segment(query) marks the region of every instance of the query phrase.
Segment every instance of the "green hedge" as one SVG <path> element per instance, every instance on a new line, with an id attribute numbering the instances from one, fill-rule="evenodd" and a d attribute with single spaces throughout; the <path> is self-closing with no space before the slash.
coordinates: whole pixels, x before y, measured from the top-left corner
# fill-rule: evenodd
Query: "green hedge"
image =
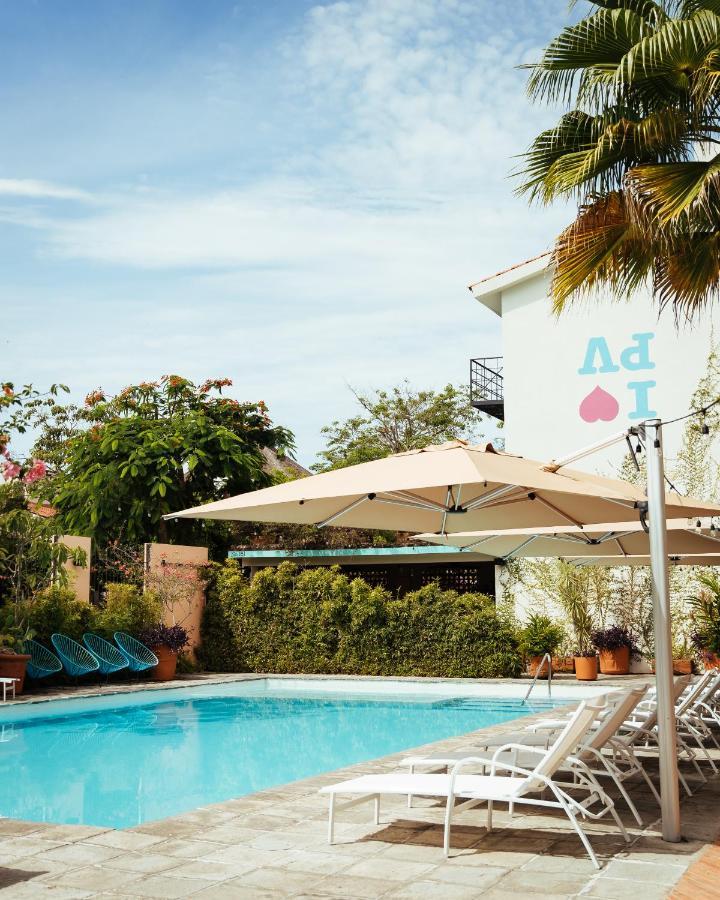
<path id="1" fill-rule="evenodd" d="M 252 580 L 245 577 L 237 563 L 230 561 L 218 569 L 211 584 L 203 624 L 201 656 L 205 666 L 212 671 L 252 671 L 274 673 L 327 673 L 377 675 L 457 677 L 517 676 L 522 666 L 514 624 L 496 613 L 492 597 L 441 590 L 435 583 L 396 599 L 383 588 L 373 588 L 360 578 L 350 581 L 337 567 L 300 570 L 290 563 L 259 571 Z"/>

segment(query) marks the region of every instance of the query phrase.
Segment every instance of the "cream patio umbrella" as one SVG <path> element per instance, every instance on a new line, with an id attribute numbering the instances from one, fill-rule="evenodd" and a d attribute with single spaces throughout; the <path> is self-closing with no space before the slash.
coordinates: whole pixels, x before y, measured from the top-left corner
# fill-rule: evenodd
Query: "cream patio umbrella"
<path id="1" fill-rule="evenodd" d="M 569 469 L 567 464 L 613 442 L 627 439 L 629 432 L 621 432 L 602 443 L 562 460 L 546 464 L 494 450 L 490 444 L 484 448 L 456 441 L 320 474 L 171 514 L 164 518 L 180 517 L 309 524 L 421 532 L 502 531 L 507 529 L 576 526 L 637 521 L 641 513 L 649 513 L 650 543 L 656 641 L 656 668 L 663 837 L 674 842 L 681 838 L 672 678 L 665 522 L 669 519 L 685 519 L 718 515 L 720 507 L 664 491 L 661 421 L 651 419 L 641 425 L 647 448 L 648 494 L 632 484 Z"/>
<path id="2" fill-rule="evenodd" d="M 304 478 L 170 514 L 167 518 L 191 518 L 326 525 L 401 531 L 436 531 L 448 533 L 464 531 L 573 526 L 607 522 L 639 520 L 637 505 L 646 499 L 643 490 L 632 484 L 565 468 L 556 472 L 557 465 L 543 463 L 461 441 L 454 441 Z M 666 517 L 683 519 L 720 514 L 720 508 L 671 493 L 665 496 Z"/>
<path id="3" fill-rule="evenodd" d="M 501 532 L 458 532 L 451 534 L 426 533 L 415 535 L 416 539 L 431 544 L 457 547 L 503 560 L 520 557 L 548 557 L 572 560 L 597 560 L 603 565 L 608 557 L 618 561 L 614 565 L 648 565 L 650 549 L 649 536 L 639 522 L 617 522 L 606 524 L 596 524 L 582 528 L 574 527 L 559 529 L 553 527 L 505 530 Z M 670 562 L 679 558 L 714 559 L 714 563 L 699 564 L 720 564 L 720 539 L 713 531 L 690 528 L 684 520 L 668 520 L 667 525 L 667 551 Z"/>

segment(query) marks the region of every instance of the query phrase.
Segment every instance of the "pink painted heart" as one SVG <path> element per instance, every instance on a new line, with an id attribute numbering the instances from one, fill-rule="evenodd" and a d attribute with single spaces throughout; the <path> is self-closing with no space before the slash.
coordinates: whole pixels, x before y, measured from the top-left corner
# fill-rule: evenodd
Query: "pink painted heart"
<path id="1" fill-rule="evenodd" d="M 603 421 L 608 422 L 613 420 L 617 417 L 619 410 L 619 404 L 615 397 L 597 386 L 591 393 L 587 395 L 581 403 L 579 409 L 580 417 L 586 422 L 590 423 L 598 421 Z"/>

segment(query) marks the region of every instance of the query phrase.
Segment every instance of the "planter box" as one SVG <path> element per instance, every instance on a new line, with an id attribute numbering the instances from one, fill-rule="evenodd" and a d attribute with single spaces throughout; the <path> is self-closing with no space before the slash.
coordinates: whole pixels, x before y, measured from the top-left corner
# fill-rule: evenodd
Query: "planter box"
<path id="1" fill-rule="evenodd" d="M 673 675 L 685 675 L 692 674 L 693 668 L 693 659 L 673 659 Z M 651 663 L 652 669 L 652 673 L 655 674 L 655 660 L 653 659 Z M 712 667 L 715 668 L 720 667 L 720 660 L 718 665 Z"/>
<path id="2" fill-rule="evenodd" d="M 15 686 L 15 692 L 17 696 L 23 692 L 27 662 L 31 659 L 30 655 L 24 654 L 0 654 L 0 677 L 14 678 L 19 679 Z"/>
<path id="3" fill-rule="evenodd" d="M 574 667 L 577 680 L 584 681 L 593 681 L 597 679 L 598 669 L 598 659 L 596 655 L 591 657 L 574 657 Z"/>
<path id="4" fill-rule="evenodd" d="M 151 648 L 158 659 L 158 665 L 152 669 L 152 676 L 155 681 L 166 681 L 173 680 L 175 676 L 177 663 L 177 653 L 171 650 L 165 645 L 156 645 Z"/>
<path id="5" fill-rule="evenodd" d="M 571 655 L 567 657 L 553 657 L 552 661 L 553 673 L 571 673 L 575 672 L 574 659 Z"/>
<path id="6" fill-rule="evenodd" d="M 601 674 L 616 675 L 625 675 L 629 674 L 630 666 L 630 651 L 628 647 L 622 647 L 616 650 L 603 650 L 599 651 L 600 669 Z"/>

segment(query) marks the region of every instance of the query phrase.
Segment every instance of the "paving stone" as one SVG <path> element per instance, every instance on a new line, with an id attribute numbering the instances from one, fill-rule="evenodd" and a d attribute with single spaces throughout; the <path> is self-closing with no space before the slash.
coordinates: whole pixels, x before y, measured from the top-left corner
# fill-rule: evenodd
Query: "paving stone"
<path id="1" fill-rule="evenodd" d="M 469 886 L 479 890 L 491 886 L 508 873 L 507 869 L 491 866 L 483 867 L 447 866 L 433 870 L 425 879 L 447 884 L 453 884 Z"/>
<path id="2" fill-rule="evenodd" d="M 86 839 L 87 843 L 114 848 L 121 850 L 142 850 L 164 841 L 162 837 L 124 830 L 108 830 Z"/>
<path id="3" fill-rule="evenodd" d="M 592 882 L 588 889 L 583 891 L 582 896 L 605 898 L 609 900 L 627 900 L 631 897 L 636 896 L 640 897 L 644 900 L 663 900 L 667 898 L 670 890 L 667 886 L 644 883 L 640 886 L 626 879 L 613 878 L 603 875 Z"/>
<path id="4" fill-rule="evenodd" d="M 289 894 L 315 887 L 322 877 L 316 874 L 266 866 L 252 871 L 242 877 L 243 884 L 249 887 L 256 887 L 283 892 Z"/>
<path id="5" fill-rule="evenodd" d="M 552 894 L 571 895 L 579 892 L 587 882 L 587 877 L 582 875 L 576 876 L 569 874 L 550 872 L 527 872 L 523 870 L 516 870 L 503 877 L 495 887 L 499 890 L 515 892 L 516 894 L 537 892 L 541 885 L 543 891 Z"/>
<path id="6" fill-rule="evenodd" d="M 128 883 L 140 877 L 137 873 L 129 872 L 122 872 L 104 867 L 96 866 L 87 866 L 70 870 L 63 874 L 46 879 L 46 883 L 56 886 L 68 887 L 97 892 L 114 890 L 121 887 L 126 890 Z"/>
<path id="7" fill-rule="evenodd" d="M 199 879 L 181 878 L 174 878 L 162 875 L 154 875 L 147 878 L 143 878 L 133 883 L 132 894 L 138 897 L 149 898 L 157 898 L 157 900 L 176 900 L 190 895 L 207 886 L 207 881 Z"/>
<path id="8" fill-rule="evenodd" d="M 241 879 L 237 879 L 208 887 L 193 896 L 205 900 L 276 900 L 287 896 L 283 892 L 266 890 L 245 885 Z"/>
<path id="9" fill-rule="evenodd" d="M 440 884 L 435 881 L 418 881 L 387 893 L 386 896 L 395 900 L 428 900 L 475 900 L 479 895 L 478 889 L 470 886 L 444 883 Z"/>
<path id="10" fill-rule="evenodd" d="M 217 851 L 225 849 L 227 845 L 220 843 L 201 840 L 193 840 L 182 838 L 172 838 L 167 840 L 160 839 L 161 843 L 154 843 L 153 848 L 153 852 L 165 855 L 191 859 L 200 858 L 211 854 Z"/>
<path id="11" fill-rule="evenodd" d="M 24 857 L 29 857 L 38 854 L 46 855 L 49 851 L 61 848 L 66 845 L 60 842 L 48 841 L 36 837 L 31 833 L 26 836 L 14 838 L 9 838 L 0 842 L 0 854 L 7 857 L 20 859 Z"/>
<path id="12" fill-rule="evenodd" d="M 370 859 L 357 861 L 344 873 L 349 876 L 370 877 L 402 882 L 414 879 L 420 879 L 437 867 L 434 863 L 429 861 L 425 863 L 385 858 L 376 856 Z"/>
<path id="13" fill-rule="evenodd" d="M 114 848 L 105 847 L 94 844 L 75 843 L 57 847 L 46 852 L 46 858 L 80 866 L 106 862 L 118 856 L 121 852 Z"/>
<path id="14" fill-rule="evenodd" d="M 357 857 L 350 855 L 342 855 L 338 853 L 330 854 L 308 850 L 300 849 L 294 851 L 290 857 L 284 862 L 283 867 L 289 871 L 300 871 L 325 875 L 335 874 L 350 867 L 357 862 Z M 373 859 L 378 858 L 374 855 Z"/>
<path id="15" fill-rule="evenodd" d="M 344 874 L 331 876 L 322 880 L 313 886 L 312 893 L 317 895 L 344 898 L 357 898 L 357 900 L 374 900 L 385 895 L 392 889 L 397 889 L 397 882 L 371 878 L 349 877 Z"/>
<path id="16" fill-rule="evenodd" d="M 685 871 L 684 866 L 638 862 L 631 860 L 613 860 L 608 863 L 605 872 L 607 877 L 618 878 L 624 878 L 636 884 L 641 883 L 657 884 L 670 886 L 676 883 Z"/>
<path id="17" fill-rule="evenodd" d="M 211 882 L 221 882 L 236 878 L 249 872 L 255 867 L 251 864 L 245 865 L 241 863 L 228 863 L 208 862 L 200 860 L 192 860 L 183 863 L 172 870 L 172 877 L 198 878 Z"/>
<path id="18" fill-rule="evenodd" d="M 129 852 L 108 861 L 104 864 L 110 869 L 149 875 L 170 870 L 183 864 L 183 860 L 174 857 L 153 852 L 144 852 Z"/>

